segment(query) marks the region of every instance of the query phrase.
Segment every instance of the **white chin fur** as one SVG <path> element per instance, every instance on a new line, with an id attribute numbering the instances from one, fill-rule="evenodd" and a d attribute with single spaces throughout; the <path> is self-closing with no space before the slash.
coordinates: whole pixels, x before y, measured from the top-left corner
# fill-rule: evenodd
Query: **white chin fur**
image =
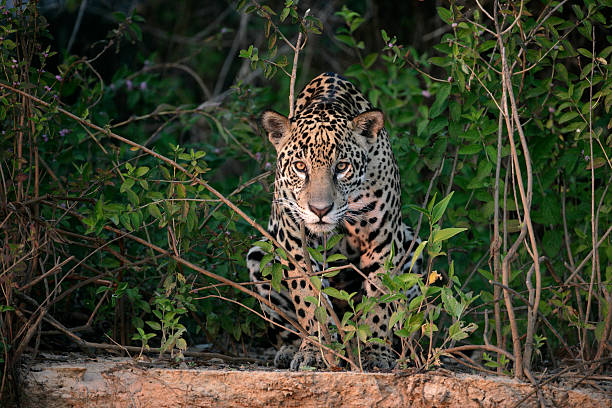
<path id="1" fill-rule="evenodd" d="M 325 223 L 326 224 L 316 223 L 305 223 L 306 227 L 313 233 L 318 234 L 328 233 L 335 229 L 336 225 L 335 224 L 331 224 Z"/>

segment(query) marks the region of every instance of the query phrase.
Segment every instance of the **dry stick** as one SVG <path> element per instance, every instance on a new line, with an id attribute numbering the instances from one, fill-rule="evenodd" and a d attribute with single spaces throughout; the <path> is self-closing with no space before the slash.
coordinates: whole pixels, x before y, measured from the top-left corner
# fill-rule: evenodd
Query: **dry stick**
<path id="1" fill-rule="evenodd" d="M 295 109 L 294 104 L 295 83 L 297 74 L 297 68 L 299 53 L 303 48 L 305 44 L 302 44 L 303 32 L 300 30 L 298 34 L 296 45 L 294 49 L 294 55 L 291 75 L 290 78 L 289 101 L 289 106 L 290 110 L 289 117 L 293 118 Z M 307 9 L 304 15 L 304 20 L 310 12 L 310 9 Z"/>
<path id="2" fill-rule="evenodd" d="M 313 272 L 311 276 L 318 276 L 333 272 L 340 271 L 346 269 L 352 269 L 362 277 L 369 283 L 384 294 L 389 293 L 386 289 L 381 287 L 374 281 L 366 275 L 353 264 L 347 264 L 340 266 L 329 268 L 319 272 Z M 236 284 L 244 286 L 250 286 L 257 285 L 270 284 L 271 280 L 267 279 L 268 280 L 241 282 Z M 216 284 L 209 285 L 202 287 L 196 288 L 191 290 L 190 293 L 195 293 L 200 291 L 218 287 L 228 286 L 223 283 L 218 283 Z M 291 277 L 282 279 L 286 282 L 298 279 L 303 279 L 300 277 Z"/>
<path id="3" fill-rule="evenodd" d="M 74 256 L 70 256 L 70 257 L 66 259 L 60 263 L 51 268 L 51 269 L 25 285 L 19 288 L 19 290 L 23 291 L 36 284 L 43 279 L 61 269 L 65 264 L 76 258 Z"/>
<path id="4" fill-rule="evenodd" d="M 564 182 L 561 187 L 562 205 L 562 217 L 564 232 L 564 241 L 568 257 L 569 263 L 573 271 L 575 268 L 574 260 L 572 255 L 570 237 L 568 232 L 566 214 L 565 191 L 566 187 Z"/>
<path id="5" fill-rule="evenodd" d="M 40 310 L 35 322 L 32 324 L 22 339 L 19 345 L 14 353 L 11 358 L 11 367 L 14 362 L 18 361 L 25 348 L 34 334 L 36 330 L 45 316 L 47 312 L 47 308 L 43 306 Z"/>
<path id="6" fill-rule="evenodd" d="M 494 224 L 493 241 L 490 246 L 493 258 L 493 268 L 495 281 L 500 281 L 500 257 L 501 239 L 499 231 L 499 189 L 501 166 L 503 122 L 503 114 L 500 110 L 499 114 L 498 125 L 497 155 L 495 179 L 494 202 Z M 496 343 L 498 347 L 502 348 L 501 309 L 499 302 L 495 300 L 494 307 L 496 338 Z M 502 374 L 501 359 L 501 355 L 497 354 L 497 373 Z M 494 285 L 494 299 L 500 299 L 500 288 Z"/>
<path id="7" fill-rule="evenodd" d="M 527 377 L 534 387 L 535 392 L 539 403 L 539 407 L 544 408 L 546 407 L 546 405 L 543 397 L 541 392 L 541 388 L 540 386 L 533 375 L 530 370 L 525 369 L 525 373 Z"/>
<path id="8" fill-rule="evenodd" d="M 494 375 L 499 375 L 496 371 L 489 370 L 481 366 L 472 359 L 465 354 L 456 350 L 455 354 L 462 358 L 458 358 L 451 354 L 448 357 L 458 363 L 475 370 L 481 371 L 487 374 Z"/>
<path id="9" fill-rule="evenodd" d="M 563 282 L 567 285 L 578 273 L 584 267 L 587 262 L 592 256 L 593 250 L 597 250 L 606 239 L 612 231 L 612 226 L 610 226 L 597 243 L 594 249 L 592 249 L 576 268 L 573 270 L 571 275 Z"/>
<path id="10" fill-rule="evenodd" d="M 10 266 L 2 271 L 2 273 L 0 273 L 0 278 L 1 278 L 6 275 L 7 275 L 10 270 L 16 267 L 32 255 L 32 258 L 36 248 L 32 248 L 30 251 Z M 47 243 L 46 241 L 39 245 L 41 246 L 45 245 Z"/>
<path id="11" fill-rule="evenodd" d="M 594 61 L 595 55 L 595 30 L 592 26 L 592 56 L 589 86 L 590 95 L 589 96 L 589 141 L 591 166 L 591 223 L 592 235 L 592 268 L 585 315 L 585 323 L 589 321 L 593 293 L 592 293 L 595 276 L 598 271 L 598 250 L 596 250 L 597 238 L 597 222 L 595 214 L 595 170 L 593 152 L 592 110 L 593 84 L 593 74 L 595 65 Z M 582 332 L 582 337 L 583 341 L 580 350 L 581 358 L 585 361 L 585 349 L 587 342 L 587 325 L 585 324 Z M 604 342 L 608 340 L 604 337 L 600 340 Z"/>
<path id="12" fill-rule="evenodd" d="M 130 75 L 125 79 L 132 79 L 137 76 L 143 73 L 161 69 L 163 70 L 170 69 L 175 69 L 184 71 L 186 73 L 197 83 L 201 90 L 203 95 L 209 100 L 212 96 L 210 91 L 204 82 L 201 78 L 193 69 L 186 65 L 179 63 L 160 63 L 144 67 L 144 68 L 139 71 Z"/>
<path id="13" fill-rule="evenodd" d="M 507 351 L 495 346 L 491 345 L 461 345 L 463 346 L 458 346 L 450 348 L 443 350 L 443 353 L 451 353 L 459 351 L 476 350 L 484 350 L 493 352 L 504 355 L 510 359 L 511 361 L 515 361 L 515 356 Z"/>
<path id="14" fill-rule="evenodd" d="M 249 186 L 267 178 L 272 175 L 272 171 L 267 171 L 263 173 L 256 176 L 244 183 L 238 187 L 228 195 L 228 198 L 239 193 L 243 190 Z M 212 209 L 204 220 L 200 224 L 199 229 L 203 228 L 207 223 L 212 216 L 224 203 L 220 202 Z"/>

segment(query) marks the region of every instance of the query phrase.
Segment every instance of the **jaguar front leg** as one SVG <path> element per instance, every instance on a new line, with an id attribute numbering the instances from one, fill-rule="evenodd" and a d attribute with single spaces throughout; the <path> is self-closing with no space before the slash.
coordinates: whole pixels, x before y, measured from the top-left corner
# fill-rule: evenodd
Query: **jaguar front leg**
<path id="1" fill-rule="evenodd" d="M 396 361 L 396 356 L 391 346 L 393 333 L 389 324 L 389 320 L 392 313 L 392 305 L 389 303 L 377 303 L 366 317 L 365 323 L 371 330 L 371 336 L 375 338 L 380 338 L 386 343 L 382 344 L 374 342 L 366 344 L 362 351 L 361 356 L 362 365 L 363 369 L 368 371 L 374 369 L 385 370 L 389 370 L 395 367 Z M 375 272 L 370 272 L 364 282 L 364 286 L 365 292 L 368 297 L 380 297 L 384 293 L 378 288 L 384 288 L 379 274 L 386 272 L 380 263 L 381 267 L 377 268 Z"/>
<path id="2" fill-rule="evenodd" d="M 310 268 L 314 272 L 318 272 L 321 269 L 317 263 L 312 263 L 308 269 L 305 263 L 300 271 L 289 263 L 288 279 L 289 292 L 296 311 L 298 322 L 311 338 L 328 345 L 331 340 L 327 326 L 330 319 L 323 302 L 327 302 L 327 298 L 313 288 L 305 275 Z M 326 362 L 330 357 L 327 352 L 314 342 L 303 338 L 298 350 L 294 355 L 290 363 L 289 368 L 294 371 L 302 369 L 306 367 L 325 368 Z M 322 323 L 316 317 L 316 311 L 320 304 L 324 309 L 324 318 Z M 312 298 L 318 299 L 317 303 L 311 303 Z M 302 258 L 298 253 L 296 259 Z"/>

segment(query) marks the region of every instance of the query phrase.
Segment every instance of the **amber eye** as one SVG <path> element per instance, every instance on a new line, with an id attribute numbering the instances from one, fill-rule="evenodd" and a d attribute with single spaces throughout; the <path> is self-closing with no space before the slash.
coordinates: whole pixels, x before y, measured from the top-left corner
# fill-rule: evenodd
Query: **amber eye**
<path id="1" fill-rule="evenodd" d="M 336 172 L 339 173 L 345 172 L 349 168 L 350 164 L 347 162 L 338 162 L 336 166 Z"/>
<path id="2" fill-rule="evenodd" d="M 297 172 L 304 173 L 306 172 L 307 167 L 305 163 L 301 161 L 297 161 L 294 163 L 294 167 Z"/>

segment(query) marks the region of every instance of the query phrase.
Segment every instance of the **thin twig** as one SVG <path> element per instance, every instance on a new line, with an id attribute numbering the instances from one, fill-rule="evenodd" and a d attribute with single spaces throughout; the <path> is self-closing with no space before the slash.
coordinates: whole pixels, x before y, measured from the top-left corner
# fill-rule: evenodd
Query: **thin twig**
<path id="1" fill-rule="evenodd" d="M 302 44 L 303 36 L 303 32 L 300 30 L 298 34 L 296 45 L 294 49 L 294 55 L 292 68 L 290 80 L 289 97 L 289 106 L 290 110 L 289 117 L 293 119 L 295 111 L 294 101 L 295 85 L 297 74 L 297 69 L 299 54 L 304 45 Z M 304 20 L 309 14 L 311 9 L 307 9 L 304 15 Z"/>

